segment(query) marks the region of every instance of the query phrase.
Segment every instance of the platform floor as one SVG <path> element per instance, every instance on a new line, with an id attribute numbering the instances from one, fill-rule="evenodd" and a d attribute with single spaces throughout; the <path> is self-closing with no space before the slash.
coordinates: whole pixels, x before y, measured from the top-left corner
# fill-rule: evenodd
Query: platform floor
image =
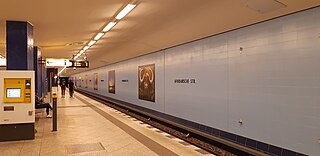
<path id="1" fill-rule="evenodd" d="M 167 156 L 172 155 L 181 155 L 185 156 L 190 155 L 213 155 L 207 152 L 151 126 L 96 101 L 75 92 L 75 98 L 58 98 L 58 132 L 51 132 L 52 128 L 52 118 L 46 118 L 46 114 L 37 114 L 38 118 L 36 125 L 37 132 L 35 140 L 20 141 L 4 142 L 0 142 L 0 156 L 36 156 L 43 155 L 47 156 L 80 155 L 102 155 L 115 155 L 144 156 L 163 155 Z"/>

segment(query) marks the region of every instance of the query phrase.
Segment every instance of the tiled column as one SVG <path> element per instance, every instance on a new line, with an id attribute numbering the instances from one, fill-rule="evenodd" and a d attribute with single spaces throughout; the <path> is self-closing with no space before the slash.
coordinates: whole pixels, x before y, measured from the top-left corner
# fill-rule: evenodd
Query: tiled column
<path id="1" fill-rule="evenodd" d="M 42 97 L 43 97 L 43 93 L 44 91 L 42 89 L 42 85 L 44 85 L 43 80 L 42 70 L 42 66 L 44 66 L 41 55 L 41 49 L 38 47 L 34 47 L 34 62 L 35 78 L 35 85 L 36 85 L 35 87 L 38 92 L 39 96 Z"/>
<path id="2" fill-rule="evenodd" d="M 6 21 L 6 41 L 7 47 L 6 45 L 7 51 L 7 70 L 32 70 L 34 69 L 33 56 L 33 27 L 30 23 L 26 22 L 16 21 Z"/>

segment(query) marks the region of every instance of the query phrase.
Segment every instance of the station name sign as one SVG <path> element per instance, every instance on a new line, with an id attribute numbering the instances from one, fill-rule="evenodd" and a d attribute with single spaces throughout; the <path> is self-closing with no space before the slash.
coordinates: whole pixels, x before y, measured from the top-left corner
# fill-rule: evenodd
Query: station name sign
<path id="1" fill-rule="evenodd" d="M 193 79 L 191 79 L 185 78 L 183 79 L 176 79 L 175 78 L 174 83 L 181 84 L 195 83 L 196 83 L 196 79 L 191 78 Z"/>

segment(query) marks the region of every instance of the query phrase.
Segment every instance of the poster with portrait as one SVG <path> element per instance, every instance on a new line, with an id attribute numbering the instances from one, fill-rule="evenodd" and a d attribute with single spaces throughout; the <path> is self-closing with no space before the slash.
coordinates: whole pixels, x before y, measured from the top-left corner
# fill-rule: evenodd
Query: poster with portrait
<path id="1" fill-rule="evenodd" d="M 109 71 L 108 74 L 108 89 L 109 93 L 111 93 L 115 94 L 115 70 L 111 70 L 113 71 Z"/>
<path id="2" fill-rule="evenodd" d="M 79 87 L 81 87 L 82 81 L 81 77 L 79 77 Z"/>
<path id="3" fill-rule="evenodd" d="M 138 69 L 138 85 L 139 99 L 155 102 L 155 64 L 148 64 L 150 65 L 139 66 Z"/>
<path id="4" fill-rule="evenodd" d="M 88 77 L 89 76 L 85 75 L 85 88 L 88 88 L 89 80 L 88 81 Z"/>
<path id="5" fill-rule="evenodd" d="M 74 78 L 74 83 L 76 84 L 74 84 L 77 88 L 78 86 L 77 85 L 78 83 L 77 82 L 78 80 L 76 76 Z"/>
<path id="6" fill-rule="evenodd" d="M 98 90 L 98 73 L 94 73 L 94 90 Z"/>

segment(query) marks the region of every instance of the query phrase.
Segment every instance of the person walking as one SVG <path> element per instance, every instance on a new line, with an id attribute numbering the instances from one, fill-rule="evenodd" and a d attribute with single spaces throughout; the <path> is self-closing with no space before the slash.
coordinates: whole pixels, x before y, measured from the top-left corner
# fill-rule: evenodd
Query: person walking
<path id="1" fill-rule="evenodd" d="M 61 86 L 62 94 L 62 98 L 66 97 L 65 96 L 66 84 L 65 79 L 62 79 Z"/>
<path id="2" fill-rule="evenodd" d="M 70 80 L 69 83 L 69 90 L 70 98 L 72 98 L 74 93 L 74 84 L 72 80 Z"/>

